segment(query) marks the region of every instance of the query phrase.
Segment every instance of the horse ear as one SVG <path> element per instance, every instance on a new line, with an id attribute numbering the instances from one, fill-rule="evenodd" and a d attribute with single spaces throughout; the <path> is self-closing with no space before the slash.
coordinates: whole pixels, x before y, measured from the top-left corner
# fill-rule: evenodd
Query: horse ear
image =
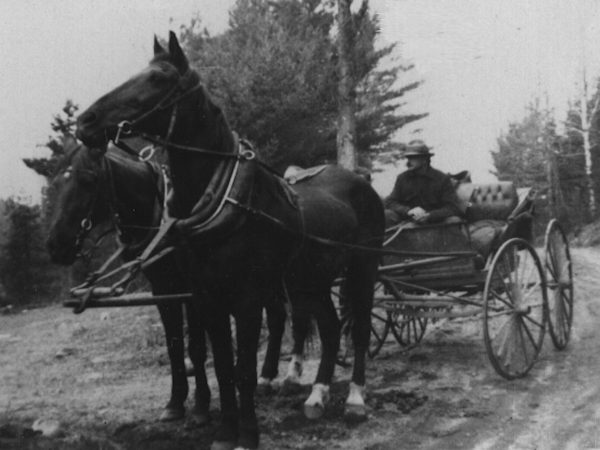
<path id="1" fill-rule="evenodd" d="M 183 52 L 181 48 L 177 38 L 174 32 L 170 30 L 169 35 L 169 52 L 173 61 L 178 69 L 183 74 L 188 70 L 189 66 L 187 58 Z"/>
<path id="2" fill-rule="evenodd" d="M 160 44 L 156 35 L 154 35 L 154 55 L 157 56 L 155 55 L 166 53 L 165 49 Z"/>

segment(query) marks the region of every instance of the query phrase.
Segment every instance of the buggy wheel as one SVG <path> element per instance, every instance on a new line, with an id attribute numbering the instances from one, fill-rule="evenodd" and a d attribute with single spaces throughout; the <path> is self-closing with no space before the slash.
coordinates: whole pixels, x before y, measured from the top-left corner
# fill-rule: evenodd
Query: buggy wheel
<path id="1" fill-rule="evenodd" d="M 563 350 L 569 342 L 573 317 L 573 282 L 572 263 L 567 238 L 557 220 L 553 219 L 549 223 L 546 229 L 545 240 L 545 264 L 549 305 L 549 331 L 555 348 Z"/>
<path id="2" fill-rule="evenodd" d="M 379 353 L 389 334 L 391 319 L 391 312 L 386 308 L 385 303 L 376 302 L 373 307 L 371 314 L 371 329 L 369 345 L 367 353 L 370 358 L 374 358 Z"/>
<path id="3" fill-rule="evenodd" d="M 493 259 L 486 278 L 483 296 L 484 338 L 488 356 L 497 373 L 508 379 L 518 378 L 527 374 L 541 352 L 548 314 L 548 306 L 544 274 L 539 257 L 531 245 L 523 239 L 514 238 L 505 242 L 499 249 Z"/>
<path id="4" fill-rule="evenodd" d="M 419 312 L 424 309 L 410 306 L 406 307 L 398 308 L 391 312 L 391 330 L 397 342 L 406 349 L 414 347 L 420 343 L 425 333 L 428 322 L 428 318 L 419 316 Z"/>

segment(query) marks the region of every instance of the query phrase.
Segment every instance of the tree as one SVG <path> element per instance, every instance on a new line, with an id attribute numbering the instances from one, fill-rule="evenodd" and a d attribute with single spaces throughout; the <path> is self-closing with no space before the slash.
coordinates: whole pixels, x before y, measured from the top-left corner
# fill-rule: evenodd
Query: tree
<path id="1" fill-rule="evenodd" d="M 592 219 L 596 217 L 597 205 L 597 197 L 596 192 L 597 188 L 593 171 L 592 136 L 594 122 L 600 106 L 600 95 L 597 88 L 594 94 L 590 93 L 585 67 L 584 65 L 583 69 L 581 86 L 579 100 L 576 105 L 578 114 L 578 119 L 572 115 L 570 120 L 566 123 L 569 130 L 579 133 L 582 139 L 582 148 L 585 160 L 585 171 L 584 175 L 585 179 L 588 199 L 589 211 L 589 215 Z"/>
<path id="2" fill-rule="evenodd" d="M 548 123 L 551 119 L 551 113 L 541 108 L 538 99 L 527 107 L 527 113 L 521 122 L 510 123 L 507 131 L 497 139 L 498 150 L 491 153 L 496 170 L 492 172 L 502 181 L 513 181 L 517 187 L 533 187 L 539 190 L 547 188 L 546 163 L 546 143 L 551 137 L 546 135 Z"/>
<path id="3" fill-rule="evenodd" d="M 25 165 L 40 175 L 46 178 L 47 186 L 43 189 L 42 196 L 41 220 L 44 228 L 48 227 L 55 200 L 54 195 L 50 187 L 50 182 L 55 171 L 57 161 L 64 155 L 63 138 L 67 135 L 74 135 L 75 115 L 79 107 L 70 100 L 66 100 L 65 105 L 61 108 L 61 113 L 54 115 L 53 119 L 50 126 L 54 134 L 48 137 L 48 141 L 42 146 L 50 150 L 50 156 L 46 157 L 32 158 L 24 158 L 23 161 Z"/>
<path id="4" fill-rule="evenodd" d="M 36 158 L 24 158 L 23 160 L 26 165 L 37 173 L 43 176 L 49 181 L 53 175 L 56 163 L 64 153 L 62 138 L 66 135 L 74 135 L 75 115 L 79 107 L 70 100 L 66 100 L 65 104 L 62 109 L 62 114 L 56 114 L 51 123 L 51 128 L 55 135 L 49 137 L 45 145 L 51 152 L 50 157 Z"/>
<path id="5" fill-rule="evenodd" d="M 569 229 L 578 228 L 590 219 L 588 187 L 586 180 L 586 162 L 583 148 L 585 139 L 580 131 L 580 109 L 573 107 L 568 115 L 565 134 L 558 134 L 553 111 L 540 107 L 539 100 L 529 105 L 526 116 L 521 121 L 509 124 L 509 130 L 498 139 L 498 150 L 492 153 L 497 177 L 501 180 L 514 181 L 517 187 L 534 187 L 538 192 L 538 220 L 540 228 L 539 233 L 543 232 L 542 227 L 549 218 L 556 217 Z M 590 135 L 592 144 L 597 142 L 597 132 L 600 124 L 598 118 L 591 124 Z"/>
<path id="6" fill-rule="evenodd" d="M 339 107 L 337 141 L 337 161 L 343 167 L 353 170 L 357 167 L 356 142 L 356 119 L 355 115 L 356 105 L 356 85 L 352 54 L 353 44 L 353 38 L 356 32 L 352 19 L 352 14 L 350 8 L 352 0 L 338 0 L 338 31 L 337 46 L 339 58 L 338 65 L 339 76 L 338 87 Z M 363 0 L 363 5 L 366 9 L 367 2 Z"/>
<path id="7" fill-rule="evenodd" d="M 224 109 L 231 124 L 236 131 L 253 142 L 265 160 L 280 170 L 291 163 L 304 166 L 337 160 L 336 137 L 338 125 L 338 51 L 334 37 L 335 3 L 331 0 L 283 0 L 276 2 L 261 0 L 239 0 L 230 14 L 230 29 L 214 37 L 201 28 L 199 18 L 181 30 L 181 39 L 192 64 L 200 73 L 210 93 Z M 401 102 L 403 94 L 421 85 L 417 83 L 397 88 L 401 75 L 413 66 L 389 65 L 382 69 L 379 64 L 392 53 L 394 46 L 374 50 L 379 21 L 364 8 L 352 17 L 358 32 L 354 39 L 353 71 L 357 85 L 356 92 L 357 145 L 359 164 L 368 167 L 373 154 L 390 149 L 391 137 L 399 128 L 424 115 L 401 115 Z"/>
<path id="8" fill-rule="evenodd" d="M 43 232 L 40 217 L 40 207 L 25 205 L 14 199 L 7 199 L 3 214 L 7 219 L 6 235 L 3 240 L 4 243 L 0 258 L 0 275 L 2 284 L 6 292 L 6 302 L 21 305 L 39 302 L 55 295 L 60 286 L 54 279 L 55 272 L 50 266 L 43 243 Z"/>

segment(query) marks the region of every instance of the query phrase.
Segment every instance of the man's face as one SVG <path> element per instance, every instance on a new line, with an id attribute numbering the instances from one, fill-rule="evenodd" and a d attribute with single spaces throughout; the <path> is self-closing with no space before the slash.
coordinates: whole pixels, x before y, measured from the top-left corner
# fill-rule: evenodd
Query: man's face
<path id="1" fill-rule="evenodd" d="M 426 164 L 427 159 L 426 157 L 418 156 L 408 156 L 406 159 L 406 165 L 407 169 L 412 171 L 417 170 L 425 166 Z"/>

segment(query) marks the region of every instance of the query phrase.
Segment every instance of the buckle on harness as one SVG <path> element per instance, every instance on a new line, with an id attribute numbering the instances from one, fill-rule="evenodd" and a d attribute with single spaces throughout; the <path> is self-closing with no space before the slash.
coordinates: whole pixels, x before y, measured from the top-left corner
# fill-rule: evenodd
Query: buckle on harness
<path id="1" fill-rule="evenodd" d="M 119 123 L 117 127 L 117 132 L 114 141 L 116 145 L 119 142 L 121 135 L 128 135 L 132 133 L 132 125 L 130 121 L 124 120 Z"/>
<path id="2" fill-rule="evenodd" d="M 240 150 L 240 156 L 246 160 L 248 161 L 252 160 L 256 158 L 256 155 L 254 151 L 250 149 Z"/>
<path id="3" fill-rule="evenodd" d="M 155 145 L 150 144 L 139 151 L 138 157 L 140 161 L 145 162 L 146 162 L 152 159 L 155 153 L 156 149 Z"/>

